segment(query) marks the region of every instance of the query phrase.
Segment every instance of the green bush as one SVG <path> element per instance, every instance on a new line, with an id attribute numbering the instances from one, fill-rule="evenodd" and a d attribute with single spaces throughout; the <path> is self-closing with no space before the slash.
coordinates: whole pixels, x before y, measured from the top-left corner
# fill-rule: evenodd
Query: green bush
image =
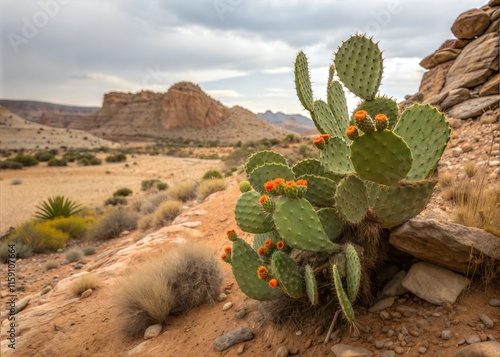
<path id="1" fill-rule="evenodd" d="M 7 160 L 0 161 L 0 169 L 8 169 L 19 170 L 23 168 L 23 164 L 19 162 L 9 159 Z"/>
<path id="2" fill-rule="evenodd" d="M 121 196 L 114 196 L 107 199 L 106 200 L 104 204 L 106 206 L 114 206 L 123 205 L 127 205 L 128 202 L 126 198 Z"/>
<path id="3" fill-rule="evenodd" d="M 159 181 L 159 182 L 156 183 L 156 188 L 157 186 L 158 191 L 163 191 L 168 189 L 168 184 L 164 182 Z"/>
<path id="4" fill-rule="evenodd" d="M 91 159 L 90 160 L 90 164 L 93 166 L 97 166 L 102 164 L 102 160 L 96 157 L 95 157 Z"/>
<path id="5" fill-rule="evenodd" d="M 119 189 L 113 193 L 113 196 L 116 197 L 120 196 L 121 197 L 126 197 L 132 194 L 134 192 L 131 189 L 127 188 L 121 188 Z"/>
<path id="6" fill-rule="evenodd" d="M 160 228 L 169 224 L 182 212 L 183 202 L 173 200 L 169 200 L 162 203 L 153 214 L 152 225 L 156 228 Z"/>
<path id="7" fill-rule="evenodd" d="M 80 210 L 80 206 L 74 202 L 63 196 L 54 196 L 36 206 L 38 210 L 35 214 L 35 217 L 44 220 L 49 220 L 54 219 L 60 217 L 68 217 L 77 214 Z"/>
<path id="8" fill-rule="evenodd" d="M 106 162 L 111 163 L 125 162 L 127 160 L 126 155 L 122 154 L 117 154 L 115 155 L 110 155 L 105 158 Z"/>
<path id="9" fill-rule="evenodd" d="M 83 254 L 81 250 L 75 249 L 70 249 L 72 250 L 68 250 L 64 255 L 66 261 L 70 262 L 70 263 L 79 261 L 82 258 Z"/>
<path id="10" fill-rule="evenodd" d="M 107 240 L 118 237 L 123 231 L 136 229 L 137 225 L 137 216 L 128 211 L 126 208 L 120 207 L 116 207 L 108 210 L 89 227 L 86 237 L 91 240 Z"/>
<path id="11" fill-rule="evenodd" d="M 66 152 L 63 156 L 63 160 L 64 159 L 68 162 L 75 162 L 77 160 L 78 156 L 78 154 L 77 153 L 73 151 L 68 151 L 70 152 Z"/>
<path id="12" fill-rule="evenodd" d="M 38 164 L 38 160 L 34 157 L 29 155 L 22 154 L 18 154 L 12 159 L 13 161 L 21 163 L 24 167 L 34 166 Z"/>
<path id="13" fill-rule="evenodd" d="M 221 172 L 217 170 L 210 170 L 206 172 L 205 173 L 202 178 L 202 180 L 205 180 L 217 178 L 221 178 L 223 177 Z"/>
<path id="14" fill-rule="evenodd" d="M 73 215 L 68 217 L 60 217 L 46 221 L 50 226 L 63 232 L 68 233 L 70 238 L 75 239 L 83 239 L 87 231 L 89 225 L 93 219 L 83 218 L 79 216 Z"/>
<path id="15" fill-rule="evenodd" d="M 96 248 L 92 246 L 88 246 L 90 247 L 86 247 L 82 248 L 82 252 L 85 256 L 94 255 L 96 252 Z"/>
<path id="16" fill-rule="evenodd" d="M 141 203 L 140 208 L 140 212 L 144 214 L 148 214 L 152 213 L 157 209 L 160 204 L 169 199 L 169 197 L 168 193 L 163 192 L 160 192 L 149 195 L 147 195 Z"/>
<path id="17" fill-rule="evenodd" d="M 156 184 L 160 182 L 160 180 L 156 179 L 146 179 L 148 180 L 143 180 L 141 183 L 141 190 L 143 191 L 147 191 L 153 188 Z"/>
<path id="18" fill-rule="evenodd" d="M 46 152 L 39 152 L 34 155 L 35 159 L 39 161 L 40 162 L 46 162 L 54 158 L 54 154 L 53 154 L 50 152 L 44 151 Z"/>
<path id="19" fill-rule="evenodd" d="M 48 166 L 53 167 L 60 167 L 67 166 L 67 160 L 63 158 L 62 159 L 52 158 L 47 163 Z"/>
<path id="20" fill-rule="evenodd" d="M 64 248 L 69 237 L 69 234 L 52 227 L 48 222 L 43 222 L 41 223 L 35 220 L 32 220 L 24 223 L 16 228 L 10 239 L 13 242 L 26 244 L 32 249 L 33 253 L 43 253 L 55 251 L 59 249 Z"/>
<path id="21" fill-rule="evenodd" d="M 201 199 L 204 199 L 213 193 L 225 190 L 227 187 L 227 183 L 225 179 L 223 178 L 215 178 L 213 179 L 203 180 L 199 185 L 197 189 L 197 197 Z"/>
<path id="22" fill-rule="evenodd" d="M 197 184 L 195 181 L 187 180 L 179 183 L 174 186 L 170 187 L 167 192 L 171 199 L 178 200 L 184 202 L 195 199 L 196 197 L 196 192 Z"/>
<path id="23" fill-rule="evenodd" d="M 90 160 L 87 158 L 83 158 L 78 161 L 79 166 L 80 165 L 85 166 L 90 166 L 91 164 Z"/>

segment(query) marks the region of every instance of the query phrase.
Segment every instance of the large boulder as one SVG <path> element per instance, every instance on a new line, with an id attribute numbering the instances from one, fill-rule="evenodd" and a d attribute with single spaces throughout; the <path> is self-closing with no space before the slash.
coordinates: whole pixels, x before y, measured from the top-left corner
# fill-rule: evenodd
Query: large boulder
<path id="1" fill-rule="evenodd" d="M 484 112 L 488 110 L 497 108 L 499 104 L 500 99 L 500 95 L 495 95 L 493 96 L 488 96 L 477 98 L 467 100 L 461 103 L 454 106 L 449 110 L 448 115 L 454 118 L 459 119 L 463 119 L 474 118 L 480 116 Z"/>
<path id="2" fill-rule="evenodd" d="M 459 39 L 471 39 L 481 35 L 489 27 L 490 23 L 490 18 L 488 14 L 481 10 L 477 9 L 472 9 L 465 12 L 458 16 L 453 25 L 451 29 L 454 35 Z"/>
<path id="3" fill-rule="evenodd" d="M 479 254 L 485 257 L 489 257 L 500 260 L 500 238 L 492 234 L 477 228 L 468 227 L 458 224 L 428 219 L 430 220 L 414 218 L 391 232 L 389 242 L 396 248 L 422 260 L 465 274 L 470 266 L 470 258 L 472 253 Z"/>

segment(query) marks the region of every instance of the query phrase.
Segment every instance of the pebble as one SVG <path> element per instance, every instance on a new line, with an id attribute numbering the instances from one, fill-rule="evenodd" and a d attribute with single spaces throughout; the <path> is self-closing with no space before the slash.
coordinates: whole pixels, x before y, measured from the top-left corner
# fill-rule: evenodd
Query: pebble
<path id="1" fill-rule="evenodd" d="M 462 338 L 463 339 L 461 339 L 457 341 L 457 345 L 462 345 L 467 342 L 466 341 L 466 340 Z"/>
<path id="2" fill-rule="evenodd" d="M 81 269 L 84 267 L 84 264 L 79 263 L 75 265 L 74 264 L 74 269 L 80 270 Z"/>
<path id="3" fill-rule="evenodd" d="M 427 352 L 427 348 L 426 348 L 422 346 L 418 348 L 417 351 L 417 352 L 421 354 L 425 354 Z"/>
<path id="4" fill-rule="evenodd" d="M 500 300 L 498 299 L 490 299 L 488 302 L 489 305 L 495 307 L 500 307 Z"/>
<path id="5" fill-rule="evenodd" d="M 237 352 L 238 355 L 242 354 L 245 350 L 245 343 L 243 343 L 238 347 Z"/>
<path id="6" fill-rule="evenodd" d="M 389 313 L 386 311 L 381 311 L 379 314 L 380 318 L 383 320 L 388 320 L 390 317 Z"/>
<path id="7" fill-rule="evenodd" d="M 391 329 L 392 330 L 387 331 L 387 335 L 389 338 L 395 335 L 395 331 Z"/>
<path id="8" fill-rule="evenodd" d="M 233 305 L 233 303 L 232 302 L 228 302 L 224 304 L 222 310 L 225 311 L 230 309 Z"/>
<path id="9" fill-rule="evenodd" d="M 477 335 L 469 335 L 471 336 L 467 336 L 466 339 L 465 339 L 468 344 L 471 344 L 481 342 L 481 338 Z"/>
<path id="10" fill-rule="evenodd" d="M 452 156 L 454 157 L 458 157 L 462 154 L 463 150 L 461 148 L 457 147 L 458 148 L 453 148 L 451 151 Z"/>
<path id="11" fill-rule="evenodd" d="M 275 355 L 275 357 L 287 357 L 289 354 L 289 350 L 284 346 L 280 346 L 276 352 Z"/>
<path id="12" fill-rule="evenodd" d="M 405 351 L 405 349 L 401 347 L 395 347 L 394 350 L 395 353 L 399 354 L 403 354 Z"/>
<path id="13" fill-rule="evenodd" d="M 160 324 L 155 324 L 150 326 L 149 326 L 144 333 L 144 338 L 145 340 L 150 339 L 156 337 L 161 333 L 162 329 L 163 326 Z"/>
<path id="14" fill-rule="evenodd" d="M 377 302 L 376 304 L 369 308 L 368 312 L 377 312 L 389 308 L 394 304 L 395 300 L 395 298 L 394 297 L 390 297 Z"/>
<path id="15" fill-rule="evenodd" d="M 83 292 L 82 291 L 81 298 L 84 299 L 88 297 L 92 294 L 93 290 L 90 288 L 88 289 Z"/>
<path id="16" fill-rule="evenodd" d="M 443 330 L 441 333 L 441 337 L 443 340 L 447 340 L 451 339 L 452 335 L 452 332 L 448 330 Z"/>
<path id="17" fill-rule="evenodd" d="M 300 330 L 295 333 L 297 336 L 303 335 L 302 334 L 302 330 L 301 332 Z"/>
<path id="18" fill-rule="evenodd" d="M 225 293 L 221 293 L 218 297 L 217 300 L 220 302 L 225 301 L 227 299 L 227 295 Z"/>
<path id="19" fill-rule="evenodd" d="M 379 349 L 382 349 L 384 346 L 385 342 L 382 340 L 377 340 L 379 341 L 375 341 L 375 347 Z"/>
<path id="20" fill-rule="evenodd" d="M 312 346 L 312 339 L 309 339 L 305 342 L 304 346 L 307 350 L 308 349 Z"/>
<path id="21" fill-rule="evenodd" d="M 298 348 L 290 348 L 289 350 L 289 354 L 292 355 L 297 355 L 299 352 Z"/>
<path id="22" fill-rule="evenodd" d="M 491 328 L 495 327 L 494 326 L 494 324 L 492 320 L 485 314 L 480 314 L 479 319 L 480 317 L 480 319 L 486 327 Z"/>
<path id="23" fill-rule="evenodd" d="M 245 328 L 238 328 L 238 329 L 220 336 L 215 339 L 215 347 L 219 352 L 223 351 L 236 344 L 242 342 L 250 340 L 254 338 L 252 330 Z"/>
<path id="24" fill-rule="evenodd" d="M 238 319 L 242 319 L 247 315 L 247 311 L 244 309 L 241 310 L 237 312 L 236 311 L 235 317 Z"/>

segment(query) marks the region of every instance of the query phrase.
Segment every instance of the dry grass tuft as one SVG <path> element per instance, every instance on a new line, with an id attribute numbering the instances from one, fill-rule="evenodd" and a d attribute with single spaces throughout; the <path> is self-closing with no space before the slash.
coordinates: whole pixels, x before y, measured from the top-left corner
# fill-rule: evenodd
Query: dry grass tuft
<path id="1" fill-rule="evenodd" d="M 197 185 L 198 185 L 196 181 L 191 180 L 187 180 L 179 183 L 167 189 L 167 193 L 171 199 L 180 201 L 185 202 L 192 200 L 196 198 Z"/>
<path id="2" fill-rule="evenodd" d="M 155 228 L 160 228 L 169 224 L 182 212 L 182 208 L 183 204 L 181 201 L 173 200 L 169 200 L 162 203 L 154 213 L 152 219 L 152 226 Z"/>
<path id="3" fill-rule="evenodd" d="M 445 189 L 451 186 L 455 179 L 455 176 L 448 172 L 444 172 L 439 174 L 438 179 L 439 184 L 442 189 Z"/>
<path id="4" fill-rule="evenodd" d="M 202 181 L 199 185 L 197 189 L 197 197 L 201 199 L 204 199 L 210 195 L 216 192 L 225 190 L 227 188 L 227 184 L 226 179 L 222 178 L 212 178 L 210 179 L 206 179 Z"/>
<path id="5" fill-rule="evenodd" d="M 81 250 L 75 249 L 69 249 L 64 255 L 65 259 L 69 262 L 75 262 L 79 261 L 82 257 L 83 256 L 83 252 Z"/>
<path id="6" fill-rule="evenodd" d="M 184 313 L 190 309 L 201 304 L 214 302 L 220 291 L 222 276 L 216 256 L 209 248 L 198 245 L 186 244 L 159 253 L 155 256 L 131 268 L 128 274 L 117 280 L 115 292 L 115 296 L 122 311 L 123 322 L 122 329 L 127 335 L 135 337 L 141 336 L 147 327 L 156 323 L 166 324 L 169 315 L 176 315 Z"/>
<path id="7" fill-rule="evenodd" d="M 161 204 L 169 199 L 169 196 L 164 192 L 157 192 L 159 193 L 154 193 L 145 197 L 145 199 L 140 203 L 140 207 L 139 211 L 145 215 L 153 213 Z"/>
<path id="8" fill-rule="evenodd" d="M 73 295 L 79 295 L 85 291 L 89 289 L 93 289 L 99 286 L 100 282 L 97 276 L 91 273 L 87 273 L 79 277 L 74 281 L 73 281 L 69 287 L 70 290 Z"/>

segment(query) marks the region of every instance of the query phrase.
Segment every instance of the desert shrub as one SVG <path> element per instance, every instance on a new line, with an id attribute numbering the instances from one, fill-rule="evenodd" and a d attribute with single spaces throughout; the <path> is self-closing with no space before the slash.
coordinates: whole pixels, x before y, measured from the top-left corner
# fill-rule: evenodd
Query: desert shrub
<path id="1" fill-rule="evenodd" d="M 156 183 L 156 187 L 158 190 L 159 191 L 163 191 L 168 189 L 168 184 L 164 182 L 160 181 Z"/>
<path id="2" fill-rule="evenodd" d="M 67 160 L 63 158 L 62 159 L 52 158 L 47 163 L 48 166 L 53 167 L 62 167 L 67 166 Z"/>
<path id="3" fill-rule="evenodd" d="M 96 252 L 96 248 L 92 246 L 88 246 L 90 247 L 85 247 L 81 250 L 84 256 L 94 255 Z"/>
<path id="4" fill-rule="evenodd" d="M 196 195 L 197 183 L 191 180 L 187 180 L 179 183 L 174 186 L 170 187 L 167 192 L 171 199 L 178 200 L 184 202 L 195 199 Z"/>
<path id="5" fill-rule="evenodd" d="M 217 178 L 221 178 L 223 177 L 221 172 L 217 170 L 210 170 L 206 172 L 205 173 L 202 178 L 202 180 L 205 180 Z"/>
<path id="6" fill-rule="evenodd" d="M 12 179 L 11 181 L 11 185 L 20 185 L 22 184 L 22 180 L 20 179 Z"/>
<path id="7" fill-rule="evenodd" d="M 197 189 L 197 197 L 201 199 L 204 199 L 213 193 L 225 190 L 227 187 L 227 183 L 225 179 L 223 178 L 217 178 L 215 179 L 203 180 L 199 185 Z"/>
<path id="8" fill-rule="evenodd" d="M 478 169 L 475 163 L 473 162 L 467 162 L 463 167 L 466 174 L 468 178 L 471 178 L 475 176 L 478 170 Z"/>
<path id="9" fill-rule="evenodd" d="M 90 160 L 90 164 L 93 166 L 97 166 L 102 164 L 102 160 L 96 157 L 95 157 L 91 159 Z"/>
<path id="10" fill-rule="evenodd" d="M 66 251 L 64 255 L 65 259 L 69 262 L 76 262 L 80 260 L 82 258 L 83 254 L 81 250 L 75 249 L 71 249 L 67 251 Z"/>
<path id="11" fill-rule="evenodd" d="M 160 228 L 167 225 L 173 221 L 182 211 L 182 207 L 183 203 L 180 201 L 173 200 L 169 200 L 162 203 L 156 210 L 153 215 L 152 224 L 155 228 Z"/>
<path id="12" fill-rule="evenodd" d="M 68 162 L 75 162 L 78 158 L 78 154 L 74 151 L 69 151 L 65 153 L 62 158 L 66 160 Z"/>
<path id="13" fill-rule="evenodd" d="M 105 206 L 110 206 L 108 205 L 114 206 L 123 205 L 127 205 L 127 199 L 124 197 L 118 196 L 114 196 L 109 198 L 105 200 Z"/>
<path id="14" fill-rule="evenodd" d="M 143 180 L 141 183 L 141 190 L 143 191 L 147 191 L 153 188 L 154 185 L 160 181 L 157 179 L 146 179 L 148 180 Z"/>
<path id="15" fill-rule="evenodd" d="M 56 269 L 60 265 L 58 261 L 54 260 L 48 260 L 45 264 L 45 270 L 51 270 Z"/>
<path id="16" fill-rule="evenodd" d="M 111 163 L 125 162 L 127 158 L 126 159 L 126 155 L 122 154 L 118 154 L 114 155 L 110 155 L 105 158 L 106 162 Z"/>
<path id="17" fill-rule="evenodd" d="M 71 239 L 81 239 L 85 236 L 89 223 L 92 222 L 92 219 L 82 217 L 74 215 L 75 216 L 63 217 L 59 217 L 52 220 L 48 220 L 47 222 L 50 226 L 63 232 L 68 233 Z"/>
<path id="18" fill-rule="evenodd" d="M 163 192 L 159 192 L 147 196 L 145 197 L 140 206 L 140 212 L 144 214 L 148 214 L 152 213 L 158 208 L 161 203 L 169 199 L 169 195 L 167 193 Z"/>
<path id="19" fill-rule="evenodd" d="M 121 188 L 117 190 L 113 193 L 113 196 L 118 197 L 116 196 L 126 197 L 132 194 L 133 193 L 131 189 L 127 188 Z"/>
<path id="20" fill-rule="evenodd" d="M 213 303 L 219 294 L 222 281 L 222 275 L 215 254 L 208 248 L 200 245 L 186 244 L 162 252 L 132 267 L 129 274 L 118 279 L 114 293 L 123 316 L 122 330 L 127 334 L 134 337 L 141 336 L 147 327 L 156 323 L 166 324 L 169 316 L 182 314 L 199 305 L 206 303 Z"/>
<path id="21" fill-rule="evenodd" d="M 79 166 L 80 165 L 85 166 L 90 166 L 91 164 L 90 160 L 87 158 L 83 158 L 78 161 Z"/>
<path id="22" fill-rule="evenodd" d="M 80 211 L 80 206 L 76 203 L 63 196 L 56 196 L 48 198 L 46 202 L 45 200 L 35 207 L 39 210 L 36 211 L 35 217 L 42 220 L 49 220 L 54 219 L 60 217 L 68 217 L 76 214 Z"/>
<path id="23" fill-rule="evenodd" d="M 17 227 L 10 239 L 13 242 L 26 244 L 32 249 L 33 253 L 44 253 L 58 250 L 59 249 L 64 248 L 69 237 L 69 234 L 52 227 L 48 222 L 40 222 L 33 220 L 24 223 Z"/>
<path id="24" fill-rule="evenodd" d="M 13 242 L 9 243 L 0 243 L 0 263 L 6 263 L 8 259 L 10 254 L 14 255 L 16 259 L 25 259 L 30 257 L 33 255 L 33 251 L 30 246 L 27 245 L 20 242 Z M 15 246 L 14 248 L 10 247 L 9 248 L 9 244 L 14 244 Z"/>
<path id="25" fill-rule="evenodd" d="M 440 173 L 438 177 L 438 181 L 441 188 L 445 189 L 451 186 L 452 184 L 455 180 L 455 176 L 452 174 L 448 172 L 442 172 L 444 173 Z"/>
<path id="26" fill-rule="evenodd" d="M 23 164 L 19 162 L 8 159 L 9 160 L 0 161 L 0 169 L 9 169 L 18 170 L 23 168 Z"/>
<path id="27" fill-rule="evenodd" d="M 154 214 L 149 214 L 141 217 L 138 221 L 138 228 L 143 231 L 145 231 L 151 228 L 153 228 L 153 222 Z"/>
<path id="28" fill-rule="evenodd" d="M 133 214 L 125 208 L 121 207 L 116 207 L 108 210 L 91 225 L 87 231 L 86 238 L 92 240 L 106 240 L 118 237 L 124 230 L 134 230 L 137 226 L 137 216 Z"/>
<path id="29" fill-rule="evenodd" d="M 12 160 L 20 163 L 25 167 L 34 166 L 38 164 L 38 160 L 34 157 L 30 155 L 22 154 L 17 154 Z"/>
<path id="30" fill-rule="evenodd" d="M 100 282 L 98 278 L 95 274 L 91 273 L 85 273 L 77 278 L 71 283 L 69 287 L 70 291 L 73 295 L 80 295 L 85 291 L 89 289 L 94 289 L 99 286 Z"/>
<path id="31" fill-rule="evenodd" d="M 50 153 L 52 152 L 44 151 L 46 152 L 39 152 L 34 155 L 35 159 L 39 161 L 40 162 L 46 162 L 54 158 L 54 154 Z"/>

